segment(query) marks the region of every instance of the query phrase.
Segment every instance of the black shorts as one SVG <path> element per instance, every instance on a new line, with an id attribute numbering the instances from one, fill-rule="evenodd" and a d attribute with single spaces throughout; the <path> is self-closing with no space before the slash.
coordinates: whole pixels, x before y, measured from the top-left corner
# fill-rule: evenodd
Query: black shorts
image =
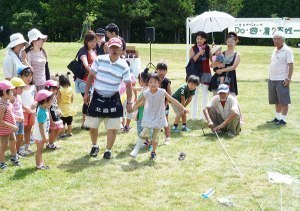
<path id="1" fill-rule="evenodd" d="M 73 120 L 73 117 L 71 116 L 67 116 L 69 117 L 61 117 L 62 122 L 63 120 L 63 125 L 68 124 L 66 125 L 71 125 Z"/>

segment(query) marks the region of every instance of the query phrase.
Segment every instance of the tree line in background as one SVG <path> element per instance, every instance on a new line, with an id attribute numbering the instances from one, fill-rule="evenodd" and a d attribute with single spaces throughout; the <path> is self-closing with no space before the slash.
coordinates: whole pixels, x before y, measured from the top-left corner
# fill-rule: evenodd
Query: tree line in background
<path id="1" fill-rule="evenodd" d="M 49 36 L 49 41 L 70 42 L 78 41 L 88 28 L 95 30 L 100 27 L 104 28 L 107 24 L 112 22 L 117 24 L 120 29 L 120 35 L 128 42 L 145 42 L 145 27 L 156 27 L 156 42 L 161 43 L 185 43 L 185 27 L 186 17 L 195 16 L 209 10 L 215 10 L 227 12 L 235 17 L 259 17 L 263 18 L 272 17 L 297 17 L 300 13 L 300 7 L 299 0 L 233 0 L 16 0 L 12 1 L 6 0 L 0 0 L 0 42 L 5 47 L 9 40 L 9 36 L 13 33 L 20 32 L 26 37 L 29 30 L 34 27 L 38 29 Z M 271 39 L 261 39 L 241 38 L 241 44 L 264 45 L 272 45 Z M 224 39 L 224 34 L 220 33 L 216 33 L 216 43 L 222 43 Z"/>

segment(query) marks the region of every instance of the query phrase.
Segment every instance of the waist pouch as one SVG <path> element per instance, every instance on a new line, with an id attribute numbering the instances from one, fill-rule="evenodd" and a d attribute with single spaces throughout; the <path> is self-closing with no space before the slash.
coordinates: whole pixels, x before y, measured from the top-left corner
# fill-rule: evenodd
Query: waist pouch
<path id="1" fill-rule="evenodd" d="M 121 102 L 119 93 L 118 92 L 114 95 L 110 97 L 105 97 L 101 95 L 95 90 L 94 90 L 91 102 L 90 103 L 88 108 L 87 115 L 93 117 L 110 118 L 114 118 L 123 117 L 123 107 Z"/>

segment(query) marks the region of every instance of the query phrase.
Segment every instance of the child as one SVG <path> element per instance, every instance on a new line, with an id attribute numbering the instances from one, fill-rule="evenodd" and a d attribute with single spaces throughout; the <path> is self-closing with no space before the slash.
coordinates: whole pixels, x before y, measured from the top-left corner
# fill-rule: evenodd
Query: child
<path id="1" fill-rule="evenodd" d="M 216 72 L 216 70 L 222 68 L 220 67 L 225 67 L 224 60 L 224 56 L 222 52 L 222 47 L 217 45 L 215 45 L 214 47 L 213 45 L 211 52 L 212 50 L 213 60 L 214 62 L 218 62 L 219 63 L 218 67 L 214 68 L 214 72 Z M 219 87 L 219 84 L 223 84 L 224 83 L 224 79 L 226 74 L 225 72 L 220 75 L 218 75 L 217 84 Z"/>
<path id="2" fill-rule="evenodd" d="M 144 91 L 142 96 L 136 103 L 133 107 L 133 110 L 135 110 L 144 103 L 144 107 L 142 123 L 143 130 L 140 134 L 140 138 L 148 138 L 150 129 L 153 129 L 152 142 L 153 149 L 152 150 L 150 159 L 155 160 L 156 158 L 156 153 L 158 133 L 162 128 L 167 126 L 167 122 L 165 114 L 165 98 L 172 103 L 172 105 L 180 110 L 181 113 L 185 113 L 189 111 L 185 108 L 173 98 L 163 89 L 159 88 L 159 79 L 158 74 L 154 73 L 149 76 L 147 80 L 148 88 Z"/>
<path id="3" fill-rule="evenodd" d="M 34 153 L 30 147 L 30 139 L 32 128 L 34 124 L 35 119 L 36 107 L 37 104 L 34 99 L 36 95 L 36 90 L 35 86 L 32 81 L 33 73 L 31 69 L 27 66 L 23 66 L 23 67 L 18 68 L 18 74 L 22 80 L 23 80 L 26 85 L 23 90 L 23 92 L 20 96 L 21 98 L 24 117 L 24 132 L 25 148 L 25 152 L 30 154 Z"/>
<path id="4" fill-rule="evenodd" d="M 143 129 L 141 125 L 141 124 L 143 117 L 144 106 L 140 106 L 138 109 L 137 118 L 137 131 L 138 139 L 134 149 L 133 150 L 130 154 L 133 158 L 136 158 L 139 150 L 141 147 L 143 143 L 143 141 L 139 136 Z M 142 88 L 137 88 L 135 89 L 141 91 L 140 96 L 139 94 L 138 98 L 139 100 L 142 96 L 142 92 L 146 90 L 147 88 L 147 80 L 150 75 L 150 73 L 148 73 L 149 69 L 147 67 L 143 72 L 138 75 L 138 80 L 141 87 Z M 150 145 L 152 147 L 149 142 L 147 138 L 144 144 L 145 146 L 149 146 Z M 152 135 L 153 134 L 150 134 L 150 138 Z"/>
<path id="5" fill-rule="evenodd" d="M 160 79 L 159 84 L 160 84 L 160 88 L 165 89 L 166 92 L 170 95 L 172 95 L 171 90 L 171 81 L 166 77 L 167 71 L 168 68 L 166 63 L 162 62 L 157 64 L 156 71 Z M 166 138 L 165 139 L 165 144 L 167 144 L 167 146 L 170 142 L 170 131 L 169 122 L 166 128 L 165 126 L 165 134 Z M 167 99 L 165 99 L 165 108 L 166 118 L 168 122 L 169 107 L 169 104 Z"/>
<path id="6" fill-rule="evenodd" d="M 174 98 L 184 107 L 188 107 L 187 106 L 192 100 L 194 94 L 195 96 L 195 90 L 200 83 L 200 80 L 198 76 L 192 75 L 188 77 L 187 84 L 182 85 L 172 96 Z M 173 108 L 176 115 L 174 122 L 174 125 L 172 129 L 172 132 L 176 132 L 176 133 L 180 132 L 177 127 L 178 127 L 179 120 L 182 118 L 182 131 L 187 131 L 191 130 L 187 128 L 186 123 L 186 114 L 184 113 L 180 114 L 182 113 L 177 109 L 178 108 L 173 106 L 175 104 L 171 104 Z"/>
<path id="7" fill-rule="evenodd" d="M 11 101 L 12 104 L 13 102 L 13 111 L 18 129 L 15 133 L 16 139 L 17 141 L 15 146 L 18 154 L 22 156 L 23 156 L 27 155 L 22 151 L 20 151 L 20 148 L 22 144 L 24 137 L 24 117 L 20 95 L 23 93 L 23 89 L 26 85 L 22 79 L 18 77 L 15 77 L 11 79 L 11 81 L 12 85 L 16 88 L 13 91 L 13 97 Z"/>
<path id="8" fill-rule="evenodd" d="M 58 105 L 57 98 L 57 94 L 59 89 L 59 85 L 57 81 L 51 80 L 47 80 L 45 83 L 45 89 L 53 93 L 52 106 L 51 104 L 50 111 L 50 131 L 49 142 L 46 146 L 47 149 L 52 149 L 54 150 L 60 148 L 58 145 L 54 144 L 54 142 L 57 137 L 60 133 L 60 132 L 63 127 L 63 123 L 61 119 L 60 120 L 60 115 L 61 111 Z"/>
<path id="9" fill-rule="evenodd" d="M 71 86 L 71 84 L 68 78 L 69 73 L 68 71 L 67 76 L 63 75 L 59 75 L 59 82 L 60 88 L 58 92 L 58 104 L 61 110 L 61 119 L 63 122 L 63 128 L 60 136 L 61 138 L 68 137 L 72 136 L 72 128 L 73 116 L 76 115 L 73 104 L 74 97 L 73 90 Z M 65 133 L 65 124 L 67 124 L 67 133 Z"/>
<path id="10" fill-rule="evenodd" d="M 44 147 L 44 143 L 49 141 L 48 140 L 49 136 L 50 120 L 48 109 L 50 109 L 51 105 L 52 105 L 53 93 L 47 90 L 40 90 L 37 94 L 35 99 L 38 103 L 37 111 L 36 113 L 34 126 L 33 131 L 33 137 L 35 141 L 37 146 L 36 157 L 36 169 L 41 170 L 45 170 L 49 169 L 49 166 L 45 166 L 43 162 L 42 156 L 42 152 Z"/>
<path id="11" fill-rule="evenodd" d="M 122 130 L 125 132 L 129 132 L 130 128 L 129 124 L 130 126 L 131 119 L 133 119 L 134 114 L 132 113 L 128 113 L 126 109 L 127 101 L 126 89 L 126 85 L 125 84 L 123 80 L 120 85 L 120 87 L 119 91 L 121 100 L 123 104 L 123 112 L 124 110 L 123 117 L 122 126 L 123 126 Z M 136 83 L 136 79 L 135 77 L 131 72 L 130 74 L 132 87 L 134 87 Z M 136 90 L 134 90 L 134 94 L 135 98 L 134 99 L 134 103 L 136 100 L 137 94 Z M 127 60 L 127 64 L 130 65 L 128 61 Z M 126 122 L 125 120 L 126 118 Z"/>
<path id="12" fill-rule="evenodd" d="M 0 82 L 0 136 L 0 169 L 5 169 L 8 167 L 5 163 L 5 151 L 7 147 L 8 143 L 8 141 L 15 141 L 16 140 L 14 132 L 18 130 L 13 113 L 13 106 L 9 101 L 13 96 L 13 92 L 12 89 L 16 88 L 9 81 L 5 80 Z M 14 165 L 19 166 L 20 164 L 17 154 L 16 149 L 12 154 L 10 160 Z"/>

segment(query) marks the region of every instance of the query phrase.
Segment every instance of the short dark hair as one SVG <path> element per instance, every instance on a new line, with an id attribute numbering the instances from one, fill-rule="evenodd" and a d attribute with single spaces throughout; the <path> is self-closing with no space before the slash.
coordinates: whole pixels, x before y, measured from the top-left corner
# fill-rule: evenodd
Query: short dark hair
<path id="1" fill-rule="evenodd" d="M 145 68 L 143 72 L 141 72 L 138 76 L 138 80 L 141 81 L 142 79 L 143 82 L 147 82 L 150 75 L 149 70 L 149 68 Z"/>
<path id="2" fill-rule="evenodd" d="M 148 84 L 151 78 L 157 80 L 159 82 L 160 81 L 159 77 L 157 73 L 151 73 L 147 80 L 147 82 Z"/>
<path id="3" fill-rule="evenodd" d="M 19 74 L 20 77 L 25 76 L 26 77 L 30 75 L 30 73 L 33 77 L 33 73 L 30 67 L 26 67 L 28 68 L 24 68 Z M 33 85 L 34 84 L 33 81 L 33 79 L 29 84 L 29 85 Z"/>
<path id="4" fill-rule="evenodd" d="M 166 63 L 164 62 L 159 62 L 156 67 L 157 71 L 158 69 L 165 70 L 167 71 L 168 69 L 168 67 Z"/>
<path id="5" fill-rule="evenodd" d="M 0 90 L 0 97 L 4 96 L 4 91 L 6 91 L 6 94 L 9 94 L 10 89 L 6 90 Z"/>
<path id="6" fill-rule="evenodd" d="M 105 28 L 105 30 L 111 33 L 115 32 L 116 35 L 119 35 L 119 29 L 117 25 L 113 23 L 108 24 Z"/>
<path id="7" fill-rule="evenodd" d="M 88 42 L 89 42 L 95 39 L 95 37 L 96 39 L 95 34 L 89 33 L 85 35 L 84 42 L 84 46 L 88 51 Z"/>
<path id="8" fill-rule="evenodd" d="M 198 86 L 200 84 L 200 80 L 198 76 L 192 75 L 191 74 L 188 78 L 187 83 L 194 83 Z"/>
<path id="9" fill-rule="evenodd" d="M 67 75 L 63 75 L 63 74 L 59 76 L 59 85 L 62 87 L 70 87 L 71 85 L 70 81 L 68 77 L 69 73 L 70 74 L 72 73 L 68 72 L 67 71 Z"/>

